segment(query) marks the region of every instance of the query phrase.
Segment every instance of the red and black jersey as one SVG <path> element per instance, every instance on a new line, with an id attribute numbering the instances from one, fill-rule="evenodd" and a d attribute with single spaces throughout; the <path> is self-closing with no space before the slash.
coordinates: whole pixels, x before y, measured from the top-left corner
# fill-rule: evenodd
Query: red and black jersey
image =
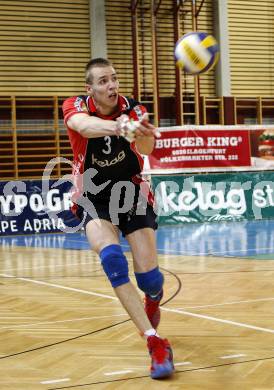
<path id="1" fill-rule="evenodd" d="M 73 164 L 74 186 L 72 200 L 76 203 L 79 196 L 85 193 L 92 201 L 109 202 L 112 186 L 119 181 L 131 181 L 135 186 L 139 188 L 141 183 L 145 183 L 141 176 L 141 172 L 143 168 L 143 159 L 136 149 L 135 142 L 129 142 L 124 137 L 112 136 L 108 136 L 93 138 L 84 138 L 77 132 L 71 129 L 67 126 L 70 142 L 73 150 L 74 160 Z M 145 107 L 141 105 L 135 100 L 119 95 L 118 100 L 118 110 L 112 115 L 105 116 L 97 113 L 93 100 L 90 96 L 76 96 L 65 100 L 63 107 L 64 120 L 66 125 L 69 118 L 73 115 L 78 113 L 82 113 L 108 120 L 115 120 L 124 113 L 134 120 L 139 120 L 146 111 Z M 97 194 L 90 193 L 90 183 L 83 182 L 83 173 L 90 168 L 96 169 L 97 173 L 92 178 L 92 185 L 96 187 L 100 186 L 109 181 L 109 184 Z M 153 200 L 152 194 L 149 192 L 148 202 L 152 204 Z"/>

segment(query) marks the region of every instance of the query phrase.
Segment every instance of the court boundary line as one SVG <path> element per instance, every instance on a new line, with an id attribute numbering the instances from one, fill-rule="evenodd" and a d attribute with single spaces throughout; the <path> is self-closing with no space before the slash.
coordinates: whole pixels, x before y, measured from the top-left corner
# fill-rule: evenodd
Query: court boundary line
<path id="1" fill-rule="evenodd" d="M 215 307 L 227 305 L 250 303 L 259 302 L 269 301 L 274 300 L 274 297 L 270 297 L 272 298 L 262 298 L 250 300 L 236 301 L 219 303 L 217 304 L 204 305 L 196 306 L 190 306 L 179 308 L 179 310 L 196 309 L 202 309 L 208 307 Z"/>
<path id="2" fill-rule="evenodd" d="M 78 267 L 82 265 L 93 264 L 93 261 L 91 260 L 92 261 L 82 262 L 79 264 L 79 262 L 74 263 L 54 264 L 37 266 L 27 267 L 23 267 L 18 269 L 18 266 L 17 268 L 13 268 L 5 269 L 5 272 L 20 271 L 37 269 L 50 268 L 52 267 L 55 268 L 59 267 L 57 268 L 72 266 L 78 266 Z M 101 271 L 101 269 L 97 269 L 99 270 L 94 270 L 91 272 Z"/>
<path id="3" fill-rule="evenodd" d="M 94 296 L 105 298 L 118 301 L 118 297 L 110 296 L 106 294 L 102 294 L 85 290 L 66 286 L 58 285 L 59 284 L 50 283 L 33 279 L 26 278 L 13 276 L 13 275 L 4 274 L 0 274 L 0 276 L 12 279 L 24 281 L 36 284 L 44 285 L 48 287 L 53 287 L 66 290 Z"/>
<path id="4" fill-rule="evenodd" d="M 239 322 L 228 320 L 222 319 L 215 317 L 199 314 L 186 311 L 177 309 L 174 309 L 162 308 L 162 310 L 179 314 L 183 314 L 185 315 L 203 319 L 211 320 L 212 321 L 224 323 L 226 324 L 235 325 L 239 327 L 242 327 L 254 330 L 256 330 L 274 334 L 274 329 L 271 329 L 260 327 L 255 326 Z"/>
<path id="5" fill-rule="evenodd" d="M 265 361 L 274 359 L 274 356 L 269 356 L 269 357 L 253 359 L 243 361 L 224 363 L 220 364 L 216 364 L 209 366 L 196 367 L 183 370 L 175 370 L 174 375 L 179 374 L 185 373 L 205 370 L 215 368 L 219 368 L 229 366 L 254 362 Z M 94 385 L 110 383 L 117 382 L 124 382 L 130 380 L 132 380 L 150 378 L 150 376 L 148 375 L 141 375 L 139 376 L 131 377 L 115 379 L 106 381 L 91 382 L 89 383 L 73 385 L 62 387 L 49 388 L 48 390 L 57 390 L 73 388 L 80 387 L 90 386 Z"/>
<path id="6" fill-rule="evenodd" d="M 250 329 L 253 330 L 270 333 L 274 333 L 274 329 L 270 329 L 251 325 L 243 323 L 214 317 L 200 314 L 194 313 L 188 311 L 177 309 L 170 309 L 163 306 L 161 309 L 168 312 L 172 312 L 178 314 L 182 314 L 188 316 L 199 318 L 222 323 Z M 0 275 L 5 277 L 32 283 L 49 287 L 52 287 L 66 290 L 80 293 L 88 295 L 97 296 L 113 300 L 118 301 L 118 298 L 110 295 L 96 293 L 89 291 L 60 285 L 27 278 L 18 278 L 15 276 L 4 274 L 0 274 Z"/>
<path id="7" fill-rule="evenodd" d="M 72 319 L 55 321 L 47 321 L 34 323 L 30 323 L 26 324 L 26 323 L 18 325 L 4 326 L 0 326 L 0 331 L 3 329 L 15 330 L 20 329 L 23 327 L 33 327 L 39 325 L 50 325 L 74 322 L 88 321 L 96 319 L 108 318 L 128 316 L 128 314 L 126 313 L 122 313 L 120 314 L 114 314 L 106 316 L 102 316 L 84 317 L 80 318 L 82 317 Z M 19 317 L 12 317 L 13 319 L 17 319 Z"/>

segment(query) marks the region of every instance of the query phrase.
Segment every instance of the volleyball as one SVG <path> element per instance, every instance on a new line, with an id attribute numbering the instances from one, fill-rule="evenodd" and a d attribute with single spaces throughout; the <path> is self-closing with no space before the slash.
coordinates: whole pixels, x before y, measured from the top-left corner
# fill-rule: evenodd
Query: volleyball
<path id="1" fill-rule="evenodd" d="M 208 72 L 210 70 L 215 66 L 218 60 L 219 56 L 219 47 L 217 42 L 215 38 L 211 35 L 204 32 L 191 32 L 186 34 L 177 41 L 175 48 L 175 54 L 176 64 L 186 72 L 195 75 Z"/>

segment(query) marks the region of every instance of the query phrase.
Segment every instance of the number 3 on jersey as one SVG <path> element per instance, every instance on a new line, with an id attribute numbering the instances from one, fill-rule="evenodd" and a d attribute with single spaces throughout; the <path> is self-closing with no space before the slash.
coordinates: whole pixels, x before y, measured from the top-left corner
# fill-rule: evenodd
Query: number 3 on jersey
<path id="1" fill-rule="evenodd" d="M 109 136 L 105 136 L 104 139 L 105 140 L 107 149 L 105 150 L 106 149 L 102 149 L 102 152 L 106 154 L 110 154 L 111 152 L 111 137 Z"/>

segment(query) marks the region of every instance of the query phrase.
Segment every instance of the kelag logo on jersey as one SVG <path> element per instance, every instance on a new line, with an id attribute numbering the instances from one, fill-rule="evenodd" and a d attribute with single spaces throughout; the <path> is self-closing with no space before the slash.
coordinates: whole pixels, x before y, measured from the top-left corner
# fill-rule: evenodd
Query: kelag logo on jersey
<path id="1" fill-rule="evenodd" d="M 111 160 L 110 161 L 106 159 L 102 161 L 95 158 L 94 154 L 92 154 L 92 164 L 95 165 L 95 164 L 101 167 L 102 168 L 111 166 L 115 165 L 120 162 L 124 160 L 125 158 L 125 152 L 122 150 L 116 157 Z"/>

